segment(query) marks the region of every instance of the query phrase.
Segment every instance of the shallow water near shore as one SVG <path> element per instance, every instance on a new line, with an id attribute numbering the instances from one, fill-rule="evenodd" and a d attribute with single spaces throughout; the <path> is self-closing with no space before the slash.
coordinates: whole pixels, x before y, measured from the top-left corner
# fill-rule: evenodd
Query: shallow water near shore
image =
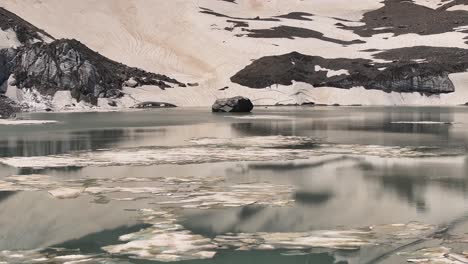
<path id="1" fill-rule="evenodd" d="M 452 263 L 465 263 L 468 250 L 468 238 L 465 233 L 468 193 L 468 107 L 257 107 L 252 114 L 214 114 L 203 108 L 158 109 L 143 111 L 96 113 L 25 113 L 18 122 L 0 124 L 0 263 L 158 263 L 163 262 L 212 263 L 402 263 L 422 261 Z"/>

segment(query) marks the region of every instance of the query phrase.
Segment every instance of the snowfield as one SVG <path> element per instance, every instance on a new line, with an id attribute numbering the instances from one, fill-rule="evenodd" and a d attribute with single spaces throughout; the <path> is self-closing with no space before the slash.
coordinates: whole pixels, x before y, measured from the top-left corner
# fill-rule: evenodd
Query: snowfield
<path id="1" fill-rule="evenodd" d="M 428 45 L 435 47 L 446 47 L 467 48 L 466 39 L 467 34 L 461 29 L 435 34 L 397 34 L 385 32 L 388 27 L 373 28 L 378 32 L 368 37 L 343 27 L 358 27 L 366 24 L 361 20 L 366 13 L 384 7 L 384 2 L 372 0 L 354 1 L 352 5 L 346 0 L 283 1 L 238 0 L 233 3 L 228 1 L 208 0 L 189 1 L 185 0 L 79 0 L 3 0 L 0 5 L 49 33 L 56 38 L 75 38 L 108 58 L 149 71 L 164 74 L 186 83 L 197 83 L 197 86 L 177 87 L 162 90 L 154 86 L 146 86 L 134 88 L 124 87 L 125 96 L 119 100 L 99 99 L 99 107 L 108 108 L 110 103 L 122 108 L 130 107 L 139 102 L 148 101 L 168 102 L 180 106 L 210 106 L 217 98 L 241 95 L 249 97 L 256 105 L 295 104 L 313 102 L 321 104 L 404 105 L 456 105 L 468 102 L 467 74 L 463 73 L 450 74 L 450 78 L 456 87 L 455 93 L 428 96 L 417 93 L 390 93 L 358 87 L 347 89 L 328 87 L 314 88 L 311 84 L 296 82 L 289 86 L 279 85 L 261 89 L 254 89 L 231 82 L 230 78 L 255 60 L 265 56 L 280 55 L 294 51 L 304 54 L 332 58 L 368 59 L 377 62 L 390 62 L 371 56 L 380 51 L 405 47 Z M 66 106 L 77 105 L 69 95 L 62 94 L 50 100 L 49 106 L 62 111 Z M 277 34 L 272 29 L 282 26 L 315 31 L 299 31 L 296 35 L 259 37 L 254 34 Z M 0 46 L 16 47 L 19 42 L 7 31 L 0 31 Z M 416 0 L 415 4 L 434 10 L 451 2 L 436 0 Z M 316 66 L 330 77 L 350 73 L 345 69 L 335 70 Z M 465 5 L 453 5 L 446 12 L 454 10 L 467 10 Z"/>

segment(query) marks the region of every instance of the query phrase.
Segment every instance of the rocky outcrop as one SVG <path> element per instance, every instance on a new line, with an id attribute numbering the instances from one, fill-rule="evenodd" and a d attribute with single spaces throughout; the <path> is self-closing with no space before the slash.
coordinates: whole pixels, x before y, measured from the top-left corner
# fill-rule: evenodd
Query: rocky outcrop
<path id="1" fill-rule="evenodd" d="M 238 97 L 220 99 L 216 100 L 212 107 L 212 111 L 215 112 L 224 112 L 243 113 L 247 113 L 252 111 L 254 107 L 250 99 L 240 96 L 236 96 Z"/>
<path id="2" fill-rule="evenodd" d="M 12 49 L 1 49 L 0 52 L 0 86 L 7 83 L 6 82 L 8 79 L 14 68 L 14 63 L 15 57 L 17 53 L 16 50 Z M 0 94 L 5 92 L 7 91 L 3 91 L 0 87 Z"/>
<path id="3" fill-rule="evenodd" d="M 13 117 L 20 111 L 20 107 L 16 105 L 16 103 L 10 99 L 5 96 L 1 95 L 0 96 L 0 119 L 10 118 Z"/>
<path id="4" fill-rule="evenodd" d="M 120 91 L 125 82 L 132 81 L 134 87 L 141 85 L 153 85 L 163 89 L 182 84 L 176 80 L 163 75 L 147 72 L 137 68 L 133 68 L 111 60 L 88 48 L 77 40 L 70 40 L 64 39 L 54 41 L 50 43 L 37 43 L 21 47 L 16 50 L 10 49 L 0 51 L 0 82 L 5 81 L 10 74 L 14 74 L 17 88 L 34 88 L 45 95 L 51 95 L 60 90 L 69 90 L 74 98 L 79 101 L 84 100 L 91 103 L 96 104 L 99 97 L 115 98 L 121 95 Z"/>
<path id="5" fill-rule="evenodd" d="M 295 52 L 278 56 L 271 56 L 260 58 L 240 71 L 232 77 L 230 81 L 252 88 L 265 88 L 274 85 L 292 85 L 293 81 L 309 83 L 315 87 L 334 87 L 348 89 L 354 87 L 361 87 L 389 92 L 416 92 L 429 95 L 433 94 L 450 93 L 455 91 L 454 85 L 449 78 L 449 73 L 462 72 L 468 67 L 468 61 L 458 59 L 447 62 L 451 58 L 446 54 L 461 54 L 459 50 L 454 50 L 450 48 L 443 50 L 436 48 L 426 50 L 420 47 L 415 47 L 410 50 L 395 50 L 392 55 L 387 52 L 375 55 L 378 59 L 389 59 L 394 58 L 394 60 L 387 63 L 378 63 L 365 59 L 348 59 L 344 58 L 334 59 L 327 59 L 322 57 L 305 55 Z M 415 61 L 421 57 L 429 59 L 423 62 Z M 401 57 L 402 54 L 412 54 L 412 56 Z M 422 50 L 426 53 L 424 57 L 418 49 Z"/>

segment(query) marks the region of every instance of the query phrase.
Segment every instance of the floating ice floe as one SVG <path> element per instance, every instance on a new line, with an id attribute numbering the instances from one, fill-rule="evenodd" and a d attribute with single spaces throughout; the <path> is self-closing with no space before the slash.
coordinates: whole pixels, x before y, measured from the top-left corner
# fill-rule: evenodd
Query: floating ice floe
<path id="1" fill-rule="evenodd" d="M 390 122 L 393 124 L 413 124 L 430 125 L 452 125 L 455 123 L 451 122 L 446 122 L 428 121 L 398 121 L 394 122 Z"/>
<path id="2" fill-rule="evenodd" d="M 48 191 L 52 196 L 57 198 L 60 199 L 68 199 L 75 198 L 79 197 L 83 190 L 82 189 L 64 188 L 58 188 L 60 189 L 56 189 Z"/>
<path id="3" fill-rule="evenodd" d="M 322 230 L 298 233 L 278 233 L 274 232 L 244 233 L 219 235 L 211 239 L 194 234 L 177 223 L 175 214 L 164 210 L 142 209 L 141 213 L 145 222 L 153 226 L 121 237 L 122 244 L 107 246 L 103 248 L 107 253 L 129 255 L 135 258 L 168 262 L 175 261 L 212 258 L 219 249 L 250 250 L 284 250 L 297 252 L 302 250 L 306 253 L 314 248 L 351 250 L 355 250 L 365 245 L 380 243 L 387 243 L 402 239 L 418 239 L 434 227 L 417 223 L 378 226 L 371 228 L 344 230 Z"/>
<path id="4" fill-rule="evenodd" d="M 11 119 L 0 119 L 0 125 L 36 125 L 51 124 L 58 123 L 57 121 L 51 120 L 29 120 Z"/>
<path id="5" fill-rule="evenodd" d="M 194 234 L 175 223 L 175 215 L 164 211 L 155 211 L 151 209 L 143 209 L 141 212 L 146 222 L 152 224 L 151 228 L 144 229 L 138 232 L 122 236 L 120 240 L 125 243 L 103 247 L 104 250 L 112 254 L 119 254 L 130 255 L 135 258 L 160 261 L 165 262 L 169 262 L 194 259 L 206 259 L 214 257 L 217 246 L 211 239 L 198 235 Z"/>
<path id="6" fill-rule="evenodd" d="M 242 206 L 255 203 L 256 204 L 274 206 L 282 206 L 290 204 L 293 200 L 292 195 L 294 190 L 291 186 L 283 185 L 277 185 L 266 183 L 226 185 L 224 179 L 220 177 L 207 177 L 197 178 L 193 177 L 179 178 L 164 177 L 151 179 L 146 179 L 145 187 L 135 186 L 128 187 L 120 185 L 128 185 L 135 182 L 132 178 L 122 179 L 80 179 L 63 181 L 44 175 L 23 175 L 7 177 L 0 182 L 0 191 L 45 191 L 57 199 L 72 199 L 84 195 L 90 195 L 98 197 L 108 196 L 114 194 L 127 194 L 133 197 L 118 198 L 122 201 L 129 201 L 148 196 L 154 197 L 162 197 L 166 199 L 156 202 L 161 205 L 174 207 L 206 209 Z M 93 184 L 89 185 L 92 180 Z"/>
<path id="7" fill-rule="evenodd" d="M 271 137 L 252 137 L 228 139 L 216 138 L 210 138 L 194 139 L 189 142 L 194 145 L 170 147 L 149 147 L 103 150 L 88 152 L 80 152 L 69 154 L 48 156 L 26 157 L 10 157 L 0 158 L 0 163 L 19 168 L 58 168 L 63 167 L 110 166 L 144 166 L 166 164 L 193 164 L 223 162 L 250 161 L 274 161 L 303 160 L 318 156 L 331 155 L 362 156 L 372 156 L 389 158 L 393 157 L 406 158 L 464 155 L 463 149 L 453 149 L 445 151 L 434 147 L 408 147 L 369 145 L 331 144 L 319 143 L 314 139 L 306 137 L 289 137 L 273 136 Z"/>
<path id="8" fill-rule="evenodd" d="M 303 146 L 312 146 L 312 145 L 320 142 L 318 139 L 310 137 L 290 136 L 256 136 L 252 137 L 228 138 L 195 138 L 190 140 L 189 142 L 199 146 L 208 145 L 220 146 L 245 147 L 274 148 L 295 148 Z"/>
<path id="9" fill-rule="evenodd" d="M 224 116 L 228 118 L 239 119 L 245 119 L 252 120 L 250 119 L 257 120 L 294 120 L 298 118 L 289 116 L 274 115 L 232 115 L 228 116 Z"/>
<path id="10" fill-rule="evenodd" d="M 40 250 L 33 250 L 25 251 L 27 250 L 17 251 L 0 251 L 0 263 L 11 264 L 38 263 L 51 263 L 62 264 L 93 263 L 107 263 L 105 258 L 100 258 L 95 255 L 87 255 L 75 254 L 78 252 L 72 252 L 62 249 L 57 248 L 47 253 L 43 252 Z"/>
<path id="11" fill-rule="evenodd" d="M 460 254 L 453 252 L 452 249 L 442 246 L 438 247 L 432 248 L 426 248 L 410 253 L 402 253 L 400 254 L 408 258 L 407 261 L 410 263 L 419 263 L 428 264 L 436 263 L 459 264 L 464 264 L 468 263 L 468 254 L 463 254 L 465 253 Z"/>
<path id="12" fill-rule="evenodd" d="M 358 249 L 364 245 L 387 243 L 402 240 L 420 239 L 433 231 L 434 227 L 418 223 L 401 224 L 374 226 L 362 229 L 325 230 L 297 233 L 269 233 L 265 232 L 253 233 L 226 234 L 211 238 L 195 234 L 178 224 L 179 213 L 184 208 L 208 209 L 255 204 L 274 206 L 286 206 L 292 201 L 293 188 L 289 186 L 264 183 L 226 185 L 223 177 L 196 177 L 174 178 L 169 177 L 143 178 L 137 181 L 133 178 L 114 178 L 92 179 L 88 178 L 65 180 L 44 175 L 9 176 L 0 182 L 0 190 L 28 190 L 47 191 L 55 197 L 64 199 L 73 197 L 78 194 L 99 197 L 116 193 L 122 194 L 149 195 L 154 198 L 162 196 L 166 199 L 153 202 L 156 208 L 140 210 L 140 220 L 151 226 L 137 232 L 124 235 L 120 237 L 121 244 L 110 245 L 103 248 L 107 253 L 129 255 L 134 258 L 167 262 L 185 260 L 213 258 L 219 249 L 250 250 L 302 250 L 306 253 L 314 248 L 333 249 Z M 80 259 L 73 259 L 77 252 L 53 256 L 27 252 L 7 253 L 8 258 L 0 258 L 8 263 L 22 263 L 26 259 L 43 259 L 57 263 L 64 263 L 84 260 L 93 263 L 101 263 L 98 259 L 80 254 Z M 136 182 L 143 183 L 144 187 L 133 186 Z M 18 256 L 17 261 L 10 261 L 14 256 Z"/>

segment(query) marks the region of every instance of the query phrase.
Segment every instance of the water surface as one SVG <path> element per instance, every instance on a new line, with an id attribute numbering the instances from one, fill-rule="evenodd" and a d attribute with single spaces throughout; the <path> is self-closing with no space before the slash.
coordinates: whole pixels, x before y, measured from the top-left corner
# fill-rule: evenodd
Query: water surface
<path id="1" fill-rule="evenodd" d="M 444 254 L 462 257 L 465 250 L 463 224 L 468 212 L 467 204 L 468 162 L 466 155 L 468 139 L 468 107 L 270 107 L 255 109 L 254 113 L 241 115 L 213 114 L 205 109 L 166 109 L 116 113 L 47 113 L 25 114 L 22 118 L 29 120 L 56 121 L 42 124 L 0 125 L 0 260 L 9 263 L 62 263 L 73 261 L 84 263 L 157 263 L 162 261 L 192 263 L 365 263 L 405 263 L 423 249 L 451 248 Z M 451 240 L 442 239 L 436 235 L 441 230 L 451 234 Z M 418 242 L 414 248 L 400 248 L 421 238 L 428 238 Z M 397 254 L 407 250 L 414 255 Z M 445 257 L 434 253 L 434 259 Z"/>

